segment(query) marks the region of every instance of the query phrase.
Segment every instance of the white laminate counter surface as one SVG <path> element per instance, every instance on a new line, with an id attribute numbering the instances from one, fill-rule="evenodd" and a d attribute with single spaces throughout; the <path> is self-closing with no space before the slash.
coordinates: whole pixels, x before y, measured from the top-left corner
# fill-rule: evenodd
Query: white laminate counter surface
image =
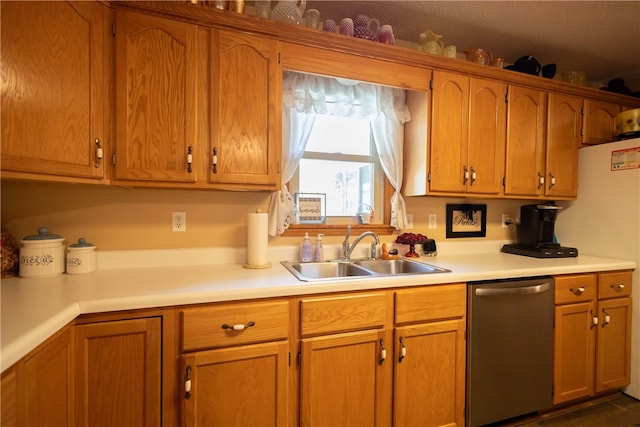
<path id="1" fill-rule="evenodd" d="M 224 301 L 321 293 L 473 281 L 630 269 L 636 268 L 636 264 L 631 261 L 581 255 L 576 258 L 538 259 L 492 251 L 484 253 L 460 253 L 419 259 L 422 261 L 449 269 L 450 273 L 380 277 L 323 282 L 300 282 L 277 261 L 272 261 L 272 267 L 267 269 L 245 269 L 240 262 L 203 265 L 178 265 L 160 262 L 156 265 L 146 264 L 142 267 L 108 268 L 84 275 L 64 275 L 38 278 L 11 278 L 2 280 L 1 315 L 1 367 L 3 371 L 80 314 Z"/>

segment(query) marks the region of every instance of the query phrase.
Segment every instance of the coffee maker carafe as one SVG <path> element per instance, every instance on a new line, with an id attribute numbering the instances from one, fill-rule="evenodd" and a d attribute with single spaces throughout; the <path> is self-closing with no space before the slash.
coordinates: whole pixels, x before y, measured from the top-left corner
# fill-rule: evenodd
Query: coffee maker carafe
<path id="1" fill-rule="evenodd" d="M 544 258 L 571 257 L 575 257 L 579 254 L 576 248 L 562 247 L 555 239 L 554 230 L 556 218 L 561 207 L 553 204 L 533 204 L 521 206 L 520 213 L 520 221 L 517 225 L 517 244 L 505 244 L 502 248 L 502 252 L 533 257 Z"/>
<path id="2" fill-rule="evenodd" d="M 554 240 L 554 228 L 558 210 L 563 209 L 555 205 L 535 204 L 537 205 L 522 205 L 520 211 L 520 224 L 517 225 L 517 244 L 539 248 L 544 247 L 554 248 L 560 245 Z"/>

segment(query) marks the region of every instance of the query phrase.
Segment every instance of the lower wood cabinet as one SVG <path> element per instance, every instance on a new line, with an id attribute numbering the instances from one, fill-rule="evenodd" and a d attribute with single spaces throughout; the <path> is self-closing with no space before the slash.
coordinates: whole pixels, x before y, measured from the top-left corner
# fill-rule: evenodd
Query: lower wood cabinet
<path id="1" fill-rule="evenodd" d="M 388 325 L 392 309 L 390 295 L 385 292 L 375 292 L 304 298 L 299 302 L 301 315 L 300 376 L 299 384 L 300 394 L 300 426 L 384 426 L 390 424 L 390 384 L 392 360 L 391 331 Z"/>
<path id="2" fill-rule="evenodd" d="M 275 300 L 263 302 L 247 302 L 216 304 L 181 309 L 182 350 L 181 361 L 182 385 L 180 389 L 182 426 L 284 426 L 289 424 L 290 413 L 288 381 L 290 368 L 289 335 L 289 300 Z"/>
<path id="3" fill-rule="evenodd" d="M 70 427 L 75 425 L 74 384 L 74 362 L 73 339 L 74 333 L 73 326 L 69 325 L 2 374 L 2 387 L 1 419 L 0 424 L 4 427 L 23 427 L 32 426 L 37 427 L 45 425 Z"/>
<path id="4" fill-rule="evenodd" d="M 395 321 L 397 325 L 395 329 L 394 380 L 394 426 L 464 426 L 465 382 L 466 332 L 466 284 L 454 284 L 403 290 L 396 292 Z"/>
<path id="5" fill-rule="evenodd" d="M 555 312 L 554 351 L 554 405 L 591 396 L 598 393 L 623 387 L 630 382 L 631 298 L 631 272 L 619 272 L 560 276 L 555 278 L 556 305 Z"/>
<path id="6" fill-rule="evenodd" d="M 161 317 L 151 317 L 76 325 L 76 350 L 77 358 L 76 367 L 77 383 L 75 399 L 78 425 L 89 426 L 161 426 L 161 395 L 162 391 L 161 358 Z"/>

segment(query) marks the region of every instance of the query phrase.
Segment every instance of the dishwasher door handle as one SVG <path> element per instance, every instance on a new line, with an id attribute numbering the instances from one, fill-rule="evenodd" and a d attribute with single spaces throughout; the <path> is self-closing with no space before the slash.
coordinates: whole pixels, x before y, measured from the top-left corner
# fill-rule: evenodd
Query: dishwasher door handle
<path id="1" fill-rule="evenodd" d="M 510 287 L 506 288 L 492 287 L 482 288 L 480 287 L 475 289 L 475 295 L 480 296 L 488 296 L 511 295 L 519 295 L 534 294 L 541 293 L 547 291 L 551 288 L 551 283 L 543 283 L 537 285 L 521 287 Z"/>

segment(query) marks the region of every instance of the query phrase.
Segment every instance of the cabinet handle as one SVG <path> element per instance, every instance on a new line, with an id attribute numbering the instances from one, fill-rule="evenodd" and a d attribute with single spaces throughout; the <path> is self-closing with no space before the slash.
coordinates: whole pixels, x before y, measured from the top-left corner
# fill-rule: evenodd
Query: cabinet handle
<path id="1" fill-rule="evenodd" d="M 579 296 L 580 295 L 585 292 L 585 288 L 583 287 L 580 287 L 576 288 L 570 288 L 570 292 L 574 293 L 574 294 Z"/>
<path id="2" fill-rule="evenodd" d="M 379 364 L 382 364 L 386 359 L 386 350 L 384 345 L 384 341 L 385 340 L 381 339 L 379 341 L 381 349 L 380 351 L 380 355 Z"/>
<path id="3" fill-rule="evenodd" d="M 191 373 L 192 367 L 189 365 L 187 365 L 185 375 L 185 399 L 190 399 L 191 395 Z"/>
<path id="4" fill-rule="evenodd" d="M 623 290 L 625 287 L 625 285 L 621 283 L 619 284 L 612 284 L 611 287 L 612 289 L 617 290 Z"/>
<path id="5" fill-rule="evenodd" d="M 604 321 L 602 325 L 603 329 L 607 324 L 609 324 L 611 319 L 609 314 L 608 314 L 604 308 L 603 307 L 602 311 L 604 315 Z"/>
<path id="6" fill-rule="evenodd" d="M 471 169 L 471 180 L 470 185 L 473 185 L 476 179 L 477 179 L 477 175 L 476 172 L 472 166 Z"/>
<path id="7" fill-rule="evenodd" d="M 99 139 L 97 137 L 94 142 L 95 142 L 95 155 L 96 159 L 94 163 L 94 168 L 99 168 L 101 164 L 103 157 L 103 149 Z"/>
<path id="8" fill-rule="evenodd" d="M 401 347 L 399 359 L 399 363 L 401 363 L 406 356 L 406 346 L 404 342 L 404 337 L 400 336 L 402 337 L 399 337 L 399 340 Z"/>
<path id="9" fill-rule="evenodd" d="M 463 166 L 463 184 L 467 185 L 466 184 L 469 178 L 469 172 L 467 166 L 465 166 L 467 165 Z"/>
<path id="10" fill-rule="evenodd" d="M 592 317 L 592 324 L 590 327 L 590 329 L 592 329 L 597 326 L 599 321 L 598 317 L 594 314 L 592 310 L 590 310 L 590 313 Z"/>
<path id="11" fill-rule="evenodd" d="M 550 177 L 549 185 L 549 189 L 551 189 L 556 183 L 556 179 L 552 173 L 549 173 L 549 179 Z"/>
<path id="12" fill-rule="evenodd" d="M 544 184 L 545 180 L 543 175 L 539 172 L 538 173 L 538 184 L 537 189 L 540 189 Z"/>
<path id="13" fill-rule="evenodd" d="M 217 154 L 217 148 L 213 148 L 212 159 L 212 172 L 215 174 L 217 174 L 217 165 L 218 161 Z"/>
<path id="14" fill-rule="evenodd" d="M 192 146 L 190 146 L 188 147 L 187 160 L 187 172 L 190 173 L 192 172 Z"/>
<path id="15" fill-rule="evenodd" d="M 231 330 L 237 331 L 241 331 L 249 327 L 255 326 L 255 322 L 251 321 L 246 324 L 238 324 L 232 325 L 226 324 L 226 323 L 221 326 L 224 330 L 230 329 Z"/>

